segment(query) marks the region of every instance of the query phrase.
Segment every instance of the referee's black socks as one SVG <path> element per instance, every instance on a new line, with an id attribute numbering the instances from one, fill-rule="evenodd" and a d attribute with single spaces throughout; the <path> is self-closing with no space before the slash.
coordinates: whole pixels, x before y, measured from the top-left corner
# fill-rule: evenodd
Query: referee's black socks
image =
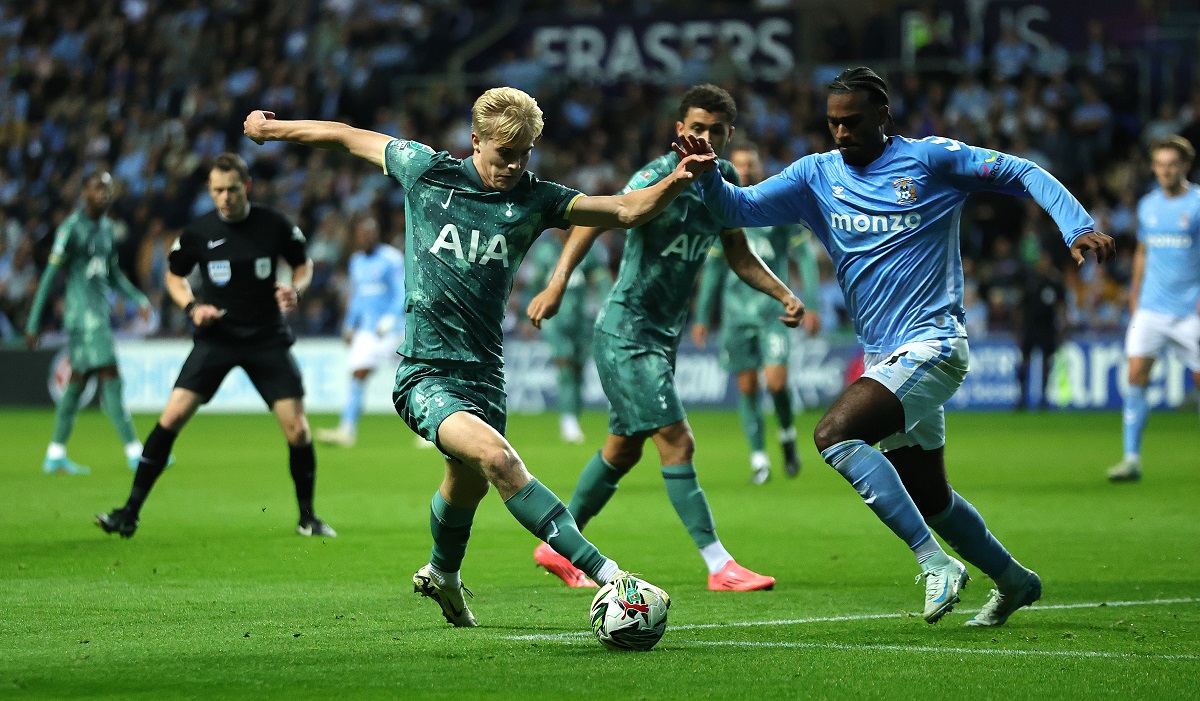
<path id="1" fill-rule="evenodd" d="M 295 489 L 301 520 L 314 518 L 313 500 L 315 481 L 315 453 L 313 445 L 310 441 L 308 444 L 300 446 L 289 445 L 289 464 L 291 475 L 295 484 Z"/>
<path id="2" fill-rule="evenodd" d="M 170 430 L 157 423 L 145 441 L 141 458 L 134 479 L 130 495 L 125 508 L 133 513 L 135 517 L 139 514 L 146 497 L 165 468 L 178 433 Z"/>

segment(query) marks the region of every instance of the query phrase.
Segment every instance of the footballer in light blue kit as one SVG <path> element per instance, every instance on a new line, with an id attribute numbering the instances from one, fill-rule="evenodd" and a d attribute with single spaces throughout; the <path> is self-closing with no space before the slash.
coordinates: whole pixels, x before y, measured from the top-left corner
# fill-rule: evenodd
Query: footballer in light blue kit
<path id="1" fill-rule="evenodd" d="M 388 364 L 387 369 L 393 371 L 398 363 L 396 351 L 403 337 L 404 323 L 404 254 L 395 247 L 381 243 L 377 222 L 373 217 L 363 216 L 353 226 L 353 238 L 356 250 L 350 257 L 348 271 L 351 294 L 343 325 L 343 337 L 350 347 L 348 363 L 351 373 L 346 404 L 343 410 L 339 426 L 333 429 L 320 429 L 315 433 L 321 442 L 351 448 L 356 442 L 358 423 L 363 411 L 365 385 L 371 373 L 382 364 Z"/>
<path id="2" fill-rule="evenodd" d="M 1149 411 L 1146 393 L 1155 360 L 1171 347 L 1192 371 L 1196 384 L 1200 387 L 1200 188 L 1185 179 L 1195 158 L 1194 146 L 1181 136 L 1168 136 L 1153 142 L 1150 147 L 1151 168 L 1159 187 L 1143 197 L 1138 204 L 1138 246 L 1135 254 L 1130 304 L 1133 314 L 1127 331 L 1125 349 L 1128 360 L 1128 390 L 1124 398 L 1123 425 L 1124 458 L 1108 470 L 1108 478 L 1113 482 L 1134 481 L 1141 479 L 1141 443 Z"/>
<path id="3" fill-rule="evenodd" d="M 711 172 L 699 180 L 706 204 L 731 228 L 807 222 L 829 253 L 865 355 L 866 373 L 839 397 L 815 428 L 815 441 L 825 460 L 849 481 L 877 516 L 912 549 L 921 567 L 926 589 L 924 619 L 934 624 L 957 603 L 968 578 L 966 567 L 943 550 L 929 529 L 936 531 L 957 554 L 997 582 L 990 599 L 967 626 L 999 626 L 1017 609 L 1040 598 L 1040 577 L 1016 561 L 989 531 L 977 510 L 949 487 L 944 466 L 945 427 L 943 405 L 964 381 L 968 366 L 959 229 L 962 206 L 972 192 L 989 190 L 1033 197 L 1060 227 L 1076 261 L 1082 264 L 1084 251 L 1094 250 L 1100 263 L 1113 256 L 1112 238 L 1094 231 L 1091 217 L 1058 181 L 1030 161 L 939 137 L 911 139 L 884 133 L 890 119 L 886 83 L 869 68 L 847 69 L 828 85 L 827 122 L 838 149 L 805 157 L 754 187 L 737 188 Z"/>

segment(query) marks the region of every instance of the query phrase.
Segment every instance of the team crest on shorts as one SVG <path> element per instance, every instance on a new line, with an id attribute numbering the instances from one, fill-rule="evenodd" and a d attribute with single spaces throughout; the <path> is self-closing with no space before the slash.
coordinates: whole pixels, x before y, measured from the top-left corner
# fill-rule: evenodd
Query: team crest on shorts
<path id="1" fill-rule="evenodd" d="M 258 279 L 266 279 L 270 276 L 271 270 L 271 259 L 268 257 L 261 257 L 255 259 L 255 274 Z"/>
<path id="2" fill-rule="evenodd" d="M 217 260 L 215 261 L 209 261 L 207 265 L 208 274 L 209 278 L 214 285 L 223 286 L 227 284 L 231 278 L 231 265 L 229 260 Z"/>
<path id="3" fill-rule="evenodd" d="M 893 184 L 897 192 L 897 202 L 900 204 L 915 204 L 917 201 L 917 194 L 914 180 L 908 176 L 896 179 Z"/>

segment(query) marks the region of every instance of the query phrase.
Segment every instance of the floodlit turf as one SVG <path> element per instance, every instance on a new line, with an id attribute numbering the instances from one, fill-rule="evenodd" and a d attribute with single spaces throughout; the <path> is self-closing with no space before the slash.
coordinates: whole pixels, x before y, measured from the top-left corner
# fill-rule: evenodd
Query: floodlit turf
<path id="1" fill-rule="evenodd" d="M 69 455 L 94 470 L 90 477 L 43 476 L 38 469 L 53 419 L 48 412 L 0 412 L 0 698 L 220 699 L 486 698 L 735 699 L 798 698 L 1197 698 L 1200 679 L 1200 422 L 1195 413 L 1154 414 L 1146 437 L 1145 478 L 1141 484 L 1109 485 L 1103 470 L 1120 457 L 1120 420 L 1116 414 L 1038 415 L 952 414 L 948 450 L 952 482 L 984 514 L 996 535 L 1045 580 L 1044 600 L 1000 629 L 963 628 L 968 613 L 982 604 L 992 583 L 974 569 L 961 607 L 934 627 L 906 613 L 923 605 L 914 559 L 807 444 L 800 478 L 749 486 L 746 454 L 735 414 L 696 413 L 697 467 L 725 543 L 743 565 L 779 578 L 775 592 L 709 593 L 701 561 L 666 499 L 653 449 L 586 533 L 607 554 L 672 593 L 671 627 L 658 647 L 646 654 L 610 653 L 584 634 L 591 592 L 567 589 L 531 563 L 535 543 L 492 493 L 479 510 L 464 572 L 481 628 L 457 631 L 444 624 L 434 603 L 411 594 L 410 576 L 429 557 L 428 504 L 443 469 L 435 452 L 414 450 L 410 433 L 395 416 L 368 417 L 355 450 L 318 449 L 317 511 L 341 534 L 337 539 L 299 538 L 284 443 L 272 416 L 198 416 L 176 445 L 177 462 L 160 481 L 133 540 L 107 536 L 90 523 L 93 514 L 122 504 L 131 479 L 114 433 L 104 416 L 90 410 L 80 417 Z M 604 417 L 594 413 L 584 419 L 586 446 L 561 446 L 555 417 L 512 416 L 509 435 L 533 472 L 565 499 L 602 436 Z M 135 422 L 145 435 L 154 417 L 139 416 Z M 800 417 L 803 436 L 817 417 Z"/>

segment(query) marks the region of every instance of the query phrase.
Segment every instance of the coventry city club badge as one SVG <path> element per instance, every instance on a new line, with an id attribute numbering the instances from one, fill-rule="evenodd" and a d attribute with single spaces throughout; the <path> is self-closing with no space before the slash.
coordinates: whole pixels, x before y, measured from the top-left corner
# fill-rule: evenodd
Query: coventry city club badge
<path id="1" fill-rule="evenodd" d="M 255 274 L 258 279 L 267 279 L 271 273 L 271 259 L 268 257 L 261 257 L 255 259 Z"/>
<path id="2" fill-rule="evenodd" d="M 893 184 L 897 192 L 897 202 L 900 204 L 915 204 L 917 201 L 917 194 L 914 180 L 910 177 L 902 177 L 895 180 Z"/>

